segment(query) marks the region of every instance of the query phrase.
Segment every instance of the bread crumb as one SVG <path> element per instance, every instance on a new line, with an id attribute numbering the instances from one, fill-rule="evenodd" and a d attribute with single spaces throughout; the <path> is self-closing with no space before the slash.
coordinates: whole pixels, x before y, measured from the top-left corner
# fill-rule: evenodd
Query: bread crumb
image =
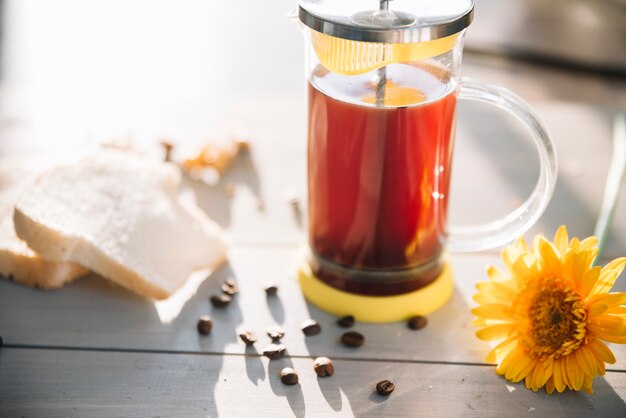
<path id="1" fill-rule="evenodd" d="M 220 175 L 224 173 L 239 154 L 248 151 L 250 147 L 248 141 L 236 139 L 232 140 L 225 144 L 219 144 L 211 142 L 204 146 L 197 155 L 191 158 L 183 160 L 180 167 L 187 172 L 198 169 L 212 168 Z"/>

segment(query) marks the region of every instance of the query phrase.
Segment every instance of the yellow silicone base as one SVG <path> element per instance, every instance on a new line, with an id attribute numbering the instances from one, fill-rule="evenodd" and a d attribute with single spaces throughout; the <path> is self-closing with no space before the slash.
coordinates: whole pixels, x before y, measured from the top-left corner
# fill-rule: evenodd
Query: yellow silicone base
<path id="1" fill-rule="evenodd" d="M 302 261 L 298 274 L 300 285 L 306 299 L 321 309 L 336 316 L 353 315 L 357 321 L 379 323 L 401 321 L 417 315 L 425 316 L 441 308 L 450 298 L 454 289 L 454 283 L 451 268 L 447 262 L 438 278 L 430 284 L 413 292 L 390 296 L 372 296 L 350 293 L 333 288 L 315 277 L 312 273 L 308 263 Z"/>

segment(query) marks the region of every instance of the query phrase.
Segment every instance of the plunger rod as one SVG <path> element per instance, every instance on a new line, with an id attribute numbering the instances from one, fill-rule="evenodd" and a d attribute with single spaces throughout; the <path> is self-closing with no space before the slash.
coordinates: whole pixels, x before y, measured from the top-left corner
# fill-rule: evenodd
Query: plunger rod
<path id="1" fill-rule="evenodd" d="M 386 81 L 386 67 L 384 66 L 377 70 L 378 80 L 376 91 L 376 105 L 381 107 L 384 106 L 385 87 Z M 388 10 L 388 4 L 389 0 L 380 0 L 379 7 L 380 10 Z"/>

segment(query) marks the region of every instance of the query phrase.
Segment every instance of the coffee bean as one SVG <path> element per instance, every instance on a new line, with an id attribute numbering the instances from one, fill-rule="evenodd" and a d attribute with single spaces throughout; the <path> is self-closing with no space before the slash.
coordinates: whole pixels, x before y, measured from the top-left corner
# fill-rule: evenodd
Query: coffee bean
<path id="1" fill-rule="evenodd" d="M 416 316 L 411 318 L 410 318 L 407 323 L 408 328 L 412 329 L 413 330 L 419 330 L 427 326 L 427 318 L 423 316 Z"/>
<path id="2" fill-rule="evenodd" d="M 381 395 L 387 396 L 393 392 L 395 388 L 395 384 L 388 380 L 383 380 L 379 382 L 378 382 L 376 386 L 376 391 Z"/>
<path id="3" fill-rule="evenodd" d="M 347 315 L 337 320 L 336 322 L 339 327 L 346 328 L 350 328 L 354 325 L 355 321 L 355 317 L 351 315 Z"/>
<path id="4" fill-rule="evenodd" d="M 228 278 L 224 280 L 224 284 L 230 287 L 237 287 L 237 284 L 235 279 L 231 277 L 228 277 Z"/>
<path id="5" fill-rule="evenodd" d="M 200 334 L 204 335 L 208 335 L 211 333 L 212 327 L 212 321 L 210 317 L 205 315 L 200 317 L 197 323 L 197 329 Z"/>
<path id="6" fill-rule="evenodd" d="M 301 328 L 305 336 L 311 336 L 319 334 L 321 331 L 321 327 L 318 322 L 312 319 L 310 319 L 303 322 Z"/>
<path id="7" fill-rule="evenodd" d="M 274 296 L 276 295 L 278 290 L 277 286 L 273 285 L 266 287 L 265 290 L 267 296 Z"/>
<path id="8" fill-rule="evenodd" d="M 288 367 L 282 369 L 280 374 L 281 380 L 282 383 L 286 385 L 294 385 L 298 383 L 299 379 L 297 372 L 293 369 Z"/>
<path id="9" fill-rule="evenodd" d="M 274 342 L 280 341 L 284 336 L 285 334 L 283 330 L 275 328 L 272 328 L 267 330 L 267 334 L 271 339 Z"/>
<path id="10" fill-rule="evenodd" d="M 273 343 L 266 346 L 263 350 L 263 355 L 267 357 L 272 360 L 277 359 L 283 357 L 286 350 L 286 347 L 282 344 L 277 344 Z"/>
<path id="11" fill-rule="evenodd" d="M 249 331 L 243 331 L 243 332 L 239 334 L 239 336 L 246 346 L 252 346 L 257 340 L 256 336 L 251 332 Z"/>
<path id="12" fill-rule="evenodd" d="M 361 334 L 357 332 L 351 331 L 352 332 L 347 332 L 343 334 L 341 338 L 341 342 L 345 345 L 349 347 L 359 347 L 363 345 L 365 341 L 365 337 Z"/>
<path id="13" fill-rule="evenodd" d="M 232 297 L 233 296 L 238 293 L 238 288 L 236 287 L 232 287 L 228 285 L 225 283 L 223 283 L 220 287 L 221 291 L 225 294 Z"/>
<path id="14" fill-rule="evenodd" d="M 319 357 L 314 360 L 314 369 L 318 377 L 326 377 L 334 375 L 334 366 L 332 362 L 329 358 L 325 357 Z"/>
<path id="15" fill-rule="evenodd" d="M 232 297 L 228 295 L 224 294 L 220 294 L 222 295 L 215 295 L 211 296 L 209 300 L 213 306 L 217 308 L 221 308 L 225 307 L 232 301 Z"/>

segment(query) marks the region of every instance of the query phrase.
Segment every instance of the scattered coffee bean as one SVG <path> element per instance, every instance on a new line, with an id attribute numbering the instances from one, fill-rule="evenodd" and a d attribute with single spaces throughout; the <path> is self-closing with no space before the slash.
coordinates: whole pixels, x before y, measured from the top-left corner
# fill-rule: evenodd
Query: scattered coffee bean
<path id="1" fill-rule="evenodd" d="M 272 343 L 264 348 L 263 351 L 263 355 L 267 357 L 272 360 L 277 359 L 283 357 L 286 350 L 286 347 L 282 344 L 278 344 Z"/>
<path id="2" fill-rule="evenodd" d="M 378 382 L 376 386 L 376 391 L 381 395 L 387 396 L 393 392 L 395 388 L 395 384 L 388 380 L 383 380 L 379 382 Z"/>
<path id="3" fill-rule="evenodd" d="M 336 322 L 339 327 L 346 328 L 350 328 L 354 325 L 355 321 L 355 317 L 351 315 L 347 315 L 337 320 Z"/>
<path id="4" fill-rule="evenodd" d="M 212 327 L 212 321 L 210 317 L 205 315 L 200 317 L 197 323 L 197 329 L 200 334 L 204 335 L 208 335 L 211 333 Z"/>
<path id="5" fill-rule="evenodd" d="M 238 293 L 238 289 L 239 288 L 230 286 L 225 283 L 223 283 L 220 287 L 221 291 L 225 294 L 232 297 L 233 296 Z"/>
<path id="6" fill-rule="evenodd" d="M 252 346 L 257 340 L 256 336 L 251 332 L 249 331 L 243 331 L 243 332 L 239 334 L 239 336 L 246 346 Z"/>
<path id="7" fill-rule="evenodd" d="M 274 296 L 276 295 L 278 290 L 277 286 L 273 285 L 265 288 L 266 295 L 269 296 Z"/>
<path id="8" fill-rule="evenodd" d="M 318 377 L 326 377 L 334 375 L 334 366 L 332 362 L 329 358 L 325 357 L 319 357 L 314 360 L 314 369 Z"/>
<path id="9" fill-rule="evenodd" d="M 209 300 L 213 306 L 217 308 L 221 308 L 225 307 L 232 301 L 232 297 L 226 294 L 222 294 L 220 295 L 215 295 L 211 296 Z"/>
<path id="10" fill-rule="evenodd" d="M 363 345 L 365 341 L 365 337 L 361 334 L 352 330 L 351 332 L 347 332 L 343 334 L 341 338 L 341 342 L 345 345 L 349 347 L 359 347 Z"/>
<path id="11" fill-rule="evenodd" d="M 427 318 L 423 316 L 416 316 L 411 318 L 410 318 L 407 323 L 408 328 L 412 329 L 413 330 L 419 330 L 427 326 Z"/>
<path id="12" fill-rule="evenodd" d="M 224 284 L 230 287 L 237 287 L 237 284 L 235 279 L 231 277 L 228 277 L 228 278 L 224 280 Z"/>
<path id="13" fill-rule="evenodd" d="M 268 329 L 266 333 L 270 337 L 273 342 L 277 342 L 281 340 L 284 336 L 285 334 L 283 330 L 275 328 L 270 328 L 272 329 Z"/>
<path id="14" fill-rule="evenodd" d="M 281 380 L 282 383 L 286 385 L 294 385 L 298 383 L 299 379 L 297 372 L 293 369 L 288 367 L 282 369 L 280 374 Z"/>
<path id="15" fill-rule="evenodd" d="M 311 336 L 319 334 L 321 331 L 321 327 L 318 322 L 312 319 L 310 319 L 303 322 L 302 325 L 301 329 L 305 336 Z"/>

